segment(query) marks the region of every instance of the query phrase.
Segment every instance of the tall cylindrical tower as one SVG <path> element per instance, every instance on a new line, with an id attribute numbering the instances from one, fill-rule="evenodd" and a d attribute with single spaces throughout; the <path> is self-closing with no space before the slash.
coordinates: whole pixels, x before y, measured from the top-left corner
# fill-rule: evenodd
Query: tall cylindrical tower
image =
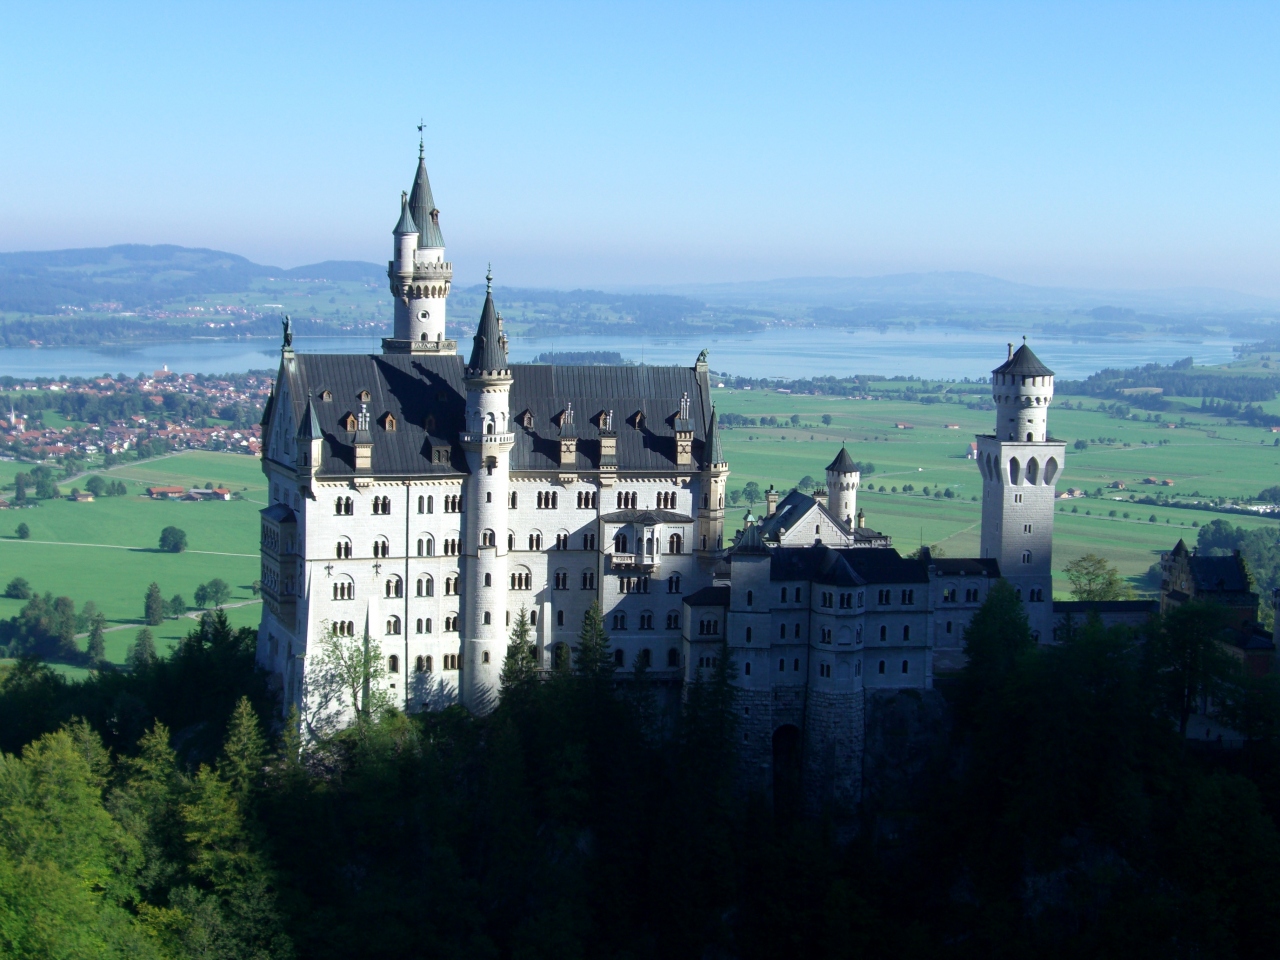
<path id="1" fill-rule="evenodd" d="M 1008 360 L 992 373 L 992 393 L 997 412 L 996 437 L 1002 440 L 1018 440 L 1026 442 L 1044 442 L 1047 438 L 1047 412 L 1053 397 L 1053 372 L 1037 360 L 1033 363 L 1025 362 L 1026 356 L 1035 357 L 1025 346 L 1018 351 L 1024 360 L 1015 364 L 1013 345 L 1008 343 Z"/>
<path id="2" fill-rule="evenodd" d="M 826 478 L 829 512 L 848 529 L 853 529 L 857 511 L 856 498 L 857 490 L 860 484 L 860 472 L 856 464 L 849 455 L 846 448 L 842 446 L 840 452 L 826 469 Z"/>
<path id="3" fill-rule="evenodd" d="M 506 341 L 492 300 L 490 275 L 489 287 L 464 378 L 467 390 L 466 429 L 461 438 L 471 472 L 465 489 L 463 579 L 466 593 L 462 629 L 462 699 L 473 712 L 486 713 L 496 705 L 501 667 L 507 645 L 508 548 L 506 538 L 509 483 L 509 455 L 515 440 L 510 428 L 509 393 L 513 381 L 507 360 Z"/>

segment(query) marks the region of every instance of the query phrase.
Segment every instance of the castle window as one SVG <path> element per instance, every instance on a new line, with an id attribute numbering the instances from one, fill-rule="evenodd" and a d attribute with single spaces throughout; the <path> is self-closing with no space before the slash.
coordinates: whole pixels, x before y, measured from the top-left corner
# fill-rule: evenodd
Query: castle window
<path id="1" fill-rule="evenodd" d="M 627 554 L 629 542 L 626 533 L 619 531 L 614 537 L 614 553 Z"/>
<path id="2" fill-rule="evenodd" d="M 651 612 L 644 612 L 640 614 L 639 621 L 639 630 L 653 630 L 653 616 Z"/>
<path id="3" fill-rule="evenodd" d="M 596 587 L 596 575 L 594 571 L 586 570 L 582 574 L 582 589 L 587 590 L 594 590 Z"/>
<path id="4" fill-rule="evenodd" d="M 878 673 L 882 675 L 885 674 L 886 663 L 884 660 L 880 660 L 878 664 Z"/>
<path id="5" fill-rule="evenodd" d="M 752 640 L 752 628 L 747 627 L 745 631 L 745 642 L 750 643 Z"/>
<path id="6" fill-rule="evenodd" d="M 491 616 L 490 612 L 486 611 L 483 614 L 483 625 L 491 625 Z"/>
<path id="7" fill-rule="evenodd" d="M 389 543 L 386 539 L 379 538 L 373 542 L 373 554 L 375 558 L 385 558 L 389 556 Z"/>
<path id="8" fill-rule="evenodd" d="M 800 660 L 801 659 L 797 658 L 793 660 L 793 672 L 799 672 L 800 668 Z"/>
<path id="9" fill-rule="evenodd" d="M 666 621 L 666 629 L 680 629 L 680 616 L 678 612 L 672 611 L 667 614 Z"/>
<path id="10" fill-rule="evenodd" d="M 415 659 L 415 672 L 420 673 L 427 672 L 426 662 L 427 658 L 423 656 L 417 656 Z"/>
<path id="11" fill-rule="evenodd" d="M 492 578 L 490 573 L 486 573 L 484 576 L 484 587 L 492 587 Z"/>
<path id="12" fill-rule="evenodd" d="M 787 588 L 783 587 L 781 590 L 781 594 L 780 598 L 781 602 L 786 602 L 788 593 Z"/>
<path id="13" fill-rule="evenodd" d="M 914 590 L 907 590 L 905 589 L 901 591 L 901 603 L 904 605 L 914 605 Z"/>
<path id="14" fill-rule="evenodd" d="M 780 624 L 780 639 L 785 641 L 786 637 L 786 624 Z"/>
<path id="15" fill-rule="evenodd" d="M 667 668 L 679 668 L 679 651 L 675 648 L 669 648 L 667 655 Z"/>
<path id="16" fill-rule="evenodd" d="M 488 650 L 482 652 L 482 663 L 486 664 L 490 663 L 490 655 Z M 488 616 L 486 613 L 486 618 Z"/>
<path id="17" fill-rule="evenodd" d="M 1029 551 L 1023 551 L 1021 561 L 1024 564 L 1028 564 L 1032 563 L 1032 552 L 1028 550 Z"/>
<path id="18" fill-rule="evenodd" d="M 751 675 L 751 665 L 750 661 L 744 662 L 744 675 L 749 676 Z"/>
<path id="19" fill-rule="evenodd" d="M 669 593 L 674 594 L 679 594 L 682 592 L 681 577 L 679 574 L 674 574 L 669 577 L 667 583 Z"/>
<path id="20" fill-rule="evenodd" d="M 785 659 L 780 658 L 778 662 L 778 668 L 779 672 L 785 672 Z"/>
<path id="21" fill-rule="evenodd" d="M 332 392 L 327 389 L 321 392 L 320 397 L 322 401 L 328 402 L 332 401 Z"/>
<path id="22" fill-rule="evenodd" d="M 388 619 L 386 625 L 386 633 L 389 635 L 399 635 L 401 631 L 401 625 L 399 617 L 394 615 Z"/>
<path id="23" fill-rule="evenodd" d="M 564 626 L 565 619 L 563 610 L 557 610 L 557 626 Z"/>
<path id="24" fill-rule="evenodd" d="M 748 590 L 746 596 L 746 602 L 749 607 L 753 604 L 753 591 Z"/>
<path id="25" fill-rule="evenodd" d="M 389 656 L 387 665 L 389 673 L 399 673 L 399 658 L 395 655 Z"/>
<path id="26" fill-rule="evenodd" d="M 569 533 L 559 533 L 556 535 L 555 548 L 557 550 L 569 550 Z"/>
<path id="27" fill-rule="evenodd" d="M 537 551 L 542 549 L 542 536 L 540 532 L 529 534 L 528 542 L 529 544 L 528 549 L 531 551 Z"/>
<path id="28" fill-rule="evenodd" d="M 554 573 L 554 589 L 559 590 L 568 590 L 569 575 L 567 571 L 559 570 Z"/>
<path id="29" fill-rule="evenodd" d="M 357 428 L 357 418 L 349 412 L 342 421 L 345 431 L 349 433 L 354 433 Z"/>
<path id="30" fill-rule="evenodd" d="M 625 613 L 615 613 L 612 617 L 612 629 L 617 630 L 626 630 L 626 617 Z"/>
<path id="31" fill-rule="evenodd" d="M 910 625 L 903 625 L 903 634 L 902 638 L 904 642 L 908 642 L 910 639 Z"/>
<path id="32" fill-rule="evenodd" d="M 1024 534 L 1032 534 L 1032 524 L 1028 523 L 1024 525 Z"/>
<path id="33" fill-rule="evenodd" d="M 398 598 L 403 596 L 403 584 L 401 579 L 397 576 L 393 576 L 385 582 L 385 596 L 388 598 Z"/>
<path id="34" fill-rule="evenodd" d="M 793 635 L 793 639 L 799 639 L 801 635 L 801 626 L 798 622 L 794 624 Z"/>
<path id="35" fill-rule="evenodd" d="M 446 616 L 444 620 L 444 630 L 447 632 L 457 632 L 458 628 L 458 618 L 456 614 L 450 616 Z M 454 669 L 456 669 L 456 657 L 455 660 L 455 664 Z M 447 664 L 445 669 L 448 669 Z"/>
<path id="36" fill-rule="evenodd" d="M 887 642 L 887 626 L 881 624 L 879 634 L 879 638 L 881 642 Z"/>
<path id="37" fill-rule="evenodd" d="M 394 432 L 396 429 L 396 420 L 390 412 L 384 413 L 382 425 L 384 430 L 388 432 Z"/>
<path id="38" fill-rule="evenodd" d="M 361 390 L 358 395 L 358 400 L 361 402 L 369 402 L 371 398 L 371 394 L 366 390 Z"/>
<path id="39" fill-rule="evenodd" d="M 904 660 L 902 661 L 901 672 L 906 675 L 909 671 L 909 661 Z"/>
<path id="40" fill-rule="evenodd" d="M 860 677 L 862 672 L 861 667 L 861 661 L 856 661 L 854 668 L 854 673 L 855 677 Z"/>
<path id="41" fill-rule="evenodd" d="M 488 547 L 496 546 L 496 535 L 494 531 L 490 529 L 485 529 L 482 534 L 482 545 Z"/>
<path id="42" fill-rule="evenodd" d="M 946 621 L 945 628 L 945 632 L 948 634 L 952 634 L 953 630 L 953 621 Z"/>
<path id="43" fill-rule="evenodd" d="M 445 654 L 442 659 L 442 667 L 446 670 L 458 670 L 458 656 L 455 654 Z"/>
<path id="44" fill-rule="evenodd" d="M 620 649 L 614 650 L 614 664 L 615 668 L 622 668 L 624 665 L 624 652 Z"/>
<path id="45" fill-rule="evenodd" d="M 336 542 L 336 555 L 338 559 L 347 559 L 351 557 L 351 544 L 350 540 L 344 538 Z"/>
<path id="46" fill-rule="evenodd" d="M 669 538 L 668 545 L 668 553 L 675 555 L 683 554 L 683 538 L 681 534 L 677 533 L 673 533 Z"/>

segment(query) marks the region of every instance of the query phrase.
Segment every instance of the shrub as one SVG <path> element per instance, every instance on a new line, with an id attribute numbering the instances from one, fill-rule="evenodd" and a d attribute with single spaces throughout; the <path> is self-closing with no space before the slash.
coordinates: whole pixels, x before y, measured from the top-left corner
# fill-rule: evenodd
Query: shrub
<path id="1" fill-rule="evenodd" d="M 16 536 L 22 540 L 30 539 L 30 530 L 28 525 L 24 522 L 18 525 L 16 529 Z"/>
<path id="2" fill-rule="evenodd" d="M 31 598 L 32 594 L 29 583 L 25 578 L 19 577 L 15 577 L 5 588 L 4 597 L 14 599 L 26 600 Z"/>
<path id="3" fill-rule="evenodd" d="M 187 537 L 184 531 L 174 526 L 168 526 L 161 531 L 159 542 L 159 548 L 163 551 L 173 553 L 181 553 L 187 548 Z"/>

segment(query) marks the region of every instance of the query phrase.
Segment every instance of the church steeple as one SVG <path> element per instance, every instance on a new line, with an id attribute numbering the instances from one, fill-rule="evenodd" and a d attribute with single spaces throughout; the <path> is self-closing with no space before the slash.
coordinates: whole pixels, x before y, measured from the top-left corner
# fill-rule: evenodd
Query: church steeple
<path id="1" fill-rule="evenodd" d="M 492 297 L 492 274 L 490 270 L 486 277 L 487 283 L 486 297 L 477 331 L 473 339 L 473 348 L 467 368 L 469 374 L 504 371 L 508 369 L 507 346 L 506 336 L 502 333 L 499 319 Z"/>

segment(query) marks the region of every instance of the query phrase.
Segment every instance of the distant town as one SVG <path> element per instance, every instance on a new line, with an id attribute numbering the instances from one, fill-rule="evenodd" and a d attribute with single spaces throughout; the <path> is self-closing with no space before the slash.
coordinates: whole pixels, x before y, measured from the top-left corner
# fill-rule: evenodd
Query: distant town
<path id="1" fill-rule="evenodd" d="M 266 371 L 217 376 L 174 373 L 166 368 L 148 375 L 20 380 L 0 377 L 0 453 L 19 459 L 100 462 L 103 466 L 178 450 L 199 449 L 258 455 L 261 447 L 260 417 L 274 380 Z"/>

